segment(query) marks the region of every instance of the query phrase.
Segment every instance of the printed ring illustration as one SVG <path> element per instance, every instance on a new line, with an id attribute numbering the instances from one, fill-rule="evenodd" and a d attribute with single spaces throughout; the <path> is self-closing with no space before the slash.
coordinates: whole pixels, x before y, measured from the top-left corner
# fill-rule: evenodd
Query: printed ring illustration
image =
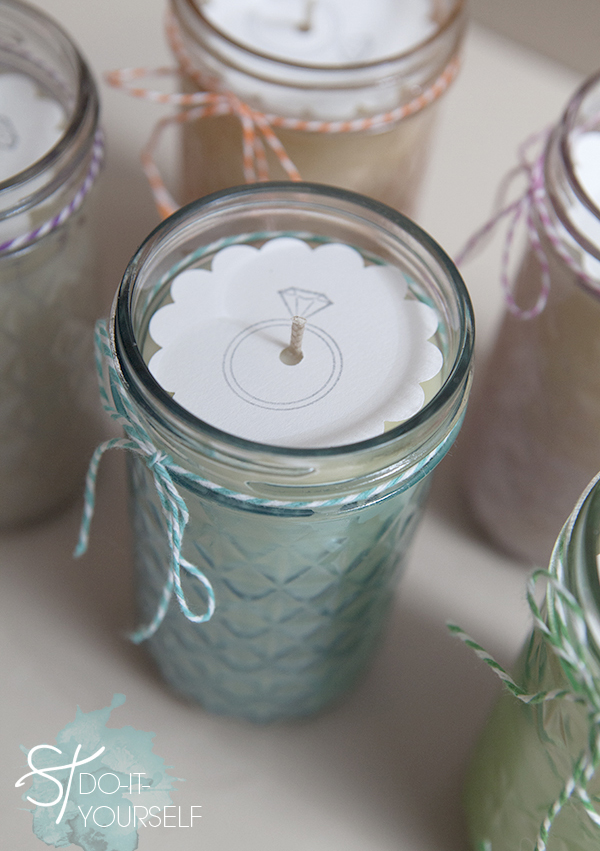
<path id="1" fill-rule="evenodd" d="M 237 335 L 228 346 L 223 359 L 223 372 L 227 384 L 236 395 L 252 405 L 271 410 L 290 410 L 306 407 L 318 401 L 330 393 L 339 380 L 343 367 L 342 353 L 333 338 L 319 327 L 309 324 L 305 326 L 305 341 L 313 350 L 312 374 L 316 376 L 316 386 L 300 388 L 301 395 L 296 398 L 282 399 L 286 392 L 293 391 L 294 383 L 287 380 L 283 389 L 279 384 L 276 400 L 265 398 L 262 379 L 254 384 L 254 378 L 261 378 L 278 357 L 278 351 L 286 345 L 286 336 L 289 340 L 290 319 L 271 319 L 249 326 Z M 265 345 L 265 330 L 278 330 L 277 345 Z M 254 364 L 252 370 L 243 370 L 246 363 Z M 288 371 L 299 367 L 284 367 Z"/>

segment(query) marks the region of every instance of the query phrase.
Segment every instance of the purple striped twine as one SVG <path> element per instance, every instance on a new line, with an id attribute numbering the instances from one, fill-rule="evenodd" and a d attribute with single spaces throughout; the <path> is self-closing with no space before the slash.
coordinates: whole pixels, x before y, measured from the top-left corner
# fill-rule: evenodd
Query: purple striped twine
<path id="1" fill-rule="evenodd" d="M 527 182 L 525 190 L 516 200 L 505 206 L 472 235 L 455 258 L 456 265 L 460 266 L 481 246 L 483 241 L 503 219 L 510 219 L 502 253 L 500 278 L 509 311 L 520 319 L 527 320 L 539 315 L 545 308 L 550 291 L 551 281 L 548 259 L 540 240 L 534 219 L 534 213 L 538 218 L 549 241 L 560 258 L 583 282 L 596 291 L 600 289 L 600 284 L 586 273 L 581 263 L 565 249 L 563 238 L 550 212 L 550 204 L 545 186 L 544 173 L 546 146 L 551 130 L 547 129 L 528 138 L 519 148 L 519 165 L 509 172 L 504 181 L 505 189 L 518 175 L 525 175 Z M 517 226 L 524 220 L 529 240 L 540 265 L 542 282 L 536 303 L 526 311 L 517 304 L 509 274 L 509 268 Z M 533 159 L 527 158 L 528 150 L 540 141 L 544 143 L 542 153 Z"/>
<path id="2" fill-rule="evenodd" d="M 47 235 L 62 225 L 71 215 L 77 211 L 92 187 L 100 171 L 104 156 L 104 135 L 102 130 L 98 129 L 95 134 L 90 165 L 87 173 L 76 193 L 69 203 L 62 208 L 60 212 L 32 231 L 13 238 L 0 244 L 0 255 L 17 250 Z"/>

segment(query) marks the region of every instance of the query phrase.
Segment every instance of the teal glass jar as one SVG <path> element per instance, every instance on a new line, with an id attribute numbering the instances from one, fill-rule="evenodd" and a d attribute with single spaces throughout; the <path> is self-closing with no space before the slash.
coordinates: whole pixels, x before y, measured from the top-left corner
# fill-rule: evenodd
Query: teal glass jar
<path id="1" fill-rule="evenodd" d="M 557 540 L 549 570 L 550 575 L 542 623 L 534 630 L 517 663 L 514 679 L 525 695 L 546 695 L 546 699 L 531 702 L 516 697 L 507 691 L 500 698 L 479 741 L 468 774 L 465 799 L 472 847 L 480 851 L 513 851 L 520 848 L 541 851 L 596 851 L 600 845 L 600 776 L 595 772 L 600 762 L 600 588 L 598 566 L 600 547 L 600 477 L 596 477 L 585 491 Z"/>
<path id="2" fill-rule="evenodd" d="M 130 406 L 154 449 L 166 454 L 173 481 L 190 514 L 183 538 L 183 557 L 201 571 L 214 590 L 216 609 L 207 623 L 192 623 L 174 599 L 146 642 L 165 679 L 180 692 L 202 703 L 207 710 L 263 721 L 302 716 L 320 710 L 351 687 L 363 671 L 382 632 L 397 577 L 422 508 L 430 472 L 448 450 L 462 422 L 470 384 L 474 320 L 468 295 L 452 262 L 422 230 L 392 209 L 350 192 L 306 183 L 269 183 L 223 191 L 188 205 L 160 225 L 141 247 L 127 268 L 112 314 L 112 359 Z M 298 234 L 310 245 L 331 240 L 353 247 L 372 263 L 395 265 L 410 281 L 411 297 L 428 303 L 438 315 L 437 342 L 444 356 L 439 387 L 417 414 L 380 435 L 354 444 L 307 449 L 253 442 L 215 428 L 180 406 L 154 379 L 147 366 L 150 318 L 164 299 L 175 270 L 191 265 L 207 268 L 223 242 L 257 246 L 281 234 Z M 146 452 L 129 456 L 140 620 L 146 625 L 156 618 L 169 577 L 171 540 L 155 484 L 154 460 Z M 186 604 L 194 613 L 207 610 L 207 585 L 184 569 L 181 582 Z"/>

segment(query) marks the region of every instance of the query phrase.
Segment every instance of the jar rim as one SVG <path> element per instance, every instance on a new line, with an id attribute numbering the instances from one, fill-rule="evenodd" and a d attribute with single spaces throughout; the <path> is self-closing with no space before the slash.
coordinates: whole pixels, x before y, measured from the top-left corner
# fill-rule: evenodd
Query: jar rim
<path id="1" fill-rule="evenodd" d="M 61 136 L 44 155 L 19 172 L 0 182 L 0 193 L 7 193 L 27 186 L 30 182 L 36 184 L 32 194 L 24 199 L 20 198 L 15 208 L 4 211 L 3 215 L 7 216 L 27 209 L 54 192 L 66 180 L 65 171 L 69 174 L 74 171 L 93 143 L 93 131 L 97 127 L 99 115 L 99 101 L 95 83 L 90 68 L 76 45 L 68 33 L 50 16 L 33 6 L 20 0 L 3 0 L 3 5 L 12 8 L 18 15 L 22 15 L 24 24 L 29 19 L 44 27 L 49 36 L 57 41 L 63 54 L 73 66 L 76 93 L 68 122 Z M 91 125 L 91 132 L 87 133 L 88 143 L 75 162 L 69 157 L 63 164 L 64 159 L 75 146 L 81 135 L 85 131 L 86 125 Z M 58 166 L 57 173 L 51 180 L 40 187 L 36 179 L 45 172 L 50 171 L 54 166 Z"/>
<path id="2" fill-rule="evenodd" d="M 285 59 L 256 49 L 234 38 L 211 22 L 199 8 L 197 0 L 171 0 L 172 7 L 177 2 L 181 2 L 198 24 L 204 27 L 215 36 L 241 53 L 264 62 L 272 63 L 272 67 L 309 70 L 324 74 L 338 74 L 345 71 L 364 71 L 390 68 L 399 63 L 403 63 L 425 50 L 451 28 L 465 11 L 467 0 L 452 0 L 452 7 L 442 23 L 437 25 L 433 33 L 405 50 L 379 59 L 353 63 L 328 64 L 306 63 Z"/>
<path id="3" fill-rule="evenodd" d="M 134 374 L 143 388 L 160 407 L 189 429 L 203 434 L 231 447 L 252 452 L 261 451 L 275 455 L 302 458 L 331 458 L 377 449 L 400 441 L 425 423 L 440 415 L 451 404 L 457 392 L 467 384 L 470 376 L 474 337 L 474 314 L 468 291 L 458 270 L 449 256 L 425 231 L 404 215 L 382 203 L 350 191 L 319 184 L 280 181 L 235 187 L 208 195 L 183 207 L 156 227 L 142 244 L 128 265 L 114 301 L 112 315 L 112 338 L 115 355 L 129 391 L 136 389 L 131 380 Z M 405 232 L 435 258 L 456 295 L 460 322 L 460 336 L 453 363 L 442 386 L 429 402 L 410 418 L 382 434 L 354 443 L 318 448 L 303 448 L 273 445 L 249 440 L 214 427 L 175 402 L 150 373 L 137 342 L 132 319 L 132 299 L 135 282 L 144 262 L 150 257 L 155 243 L 176 231 L 187 220 L 212 205 L 247 197 L 255 198 L 276 192 L 287 193 L 301 192 L 308 196 L 325 198 L 330 202 L 340 201 L 367 210 Z"/>

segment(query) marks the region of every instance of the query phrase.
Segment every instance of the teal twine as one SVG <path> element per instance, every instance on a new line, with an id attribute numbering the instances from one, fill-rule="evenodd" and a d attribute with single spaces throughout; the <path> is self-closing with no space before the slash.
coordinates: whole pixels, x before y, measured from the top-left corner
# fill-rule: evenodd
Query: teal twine
<path id="1" fill-rule="evenodd" d="M 577 759 L 572 773 L 565 783 L 558 797 L 550 806 L 540 826 L 536 842 L 536 851 L 546 851 L 553 823 L 561 810 L 571 799 L 577 799 L 593 823 L 600 828 L 600 816 L 595 810 L 587 789 L 600 763 L 600 685 L 593 675 L 586 661 L 589 652 L 588 631 L 583 610 L 573 595 L 564 585 L 551 566 L 550 571 L 537 570 L 528 582 L 527 599 L 534 621 L 534 628 L 541 632 L 545 641 L 558 658 L 569 684 L 568 688 L 551 690 L 528 694 L 488 652 L 456 625 L 448 624 L 449 630 L 475 652 L 496 674 L 514 697 L 529 705 L 560 699 L 568 700 L 584 705 L 588 714 L 589 730 L 587 746 Z M 546 580 L 547 586 L 545 598 L 547 617 L 543 617 L 534 597 L 535 586 L 542 579 Z M 488 851 L 493 851 L 488 840 L 480 845 Z"/>
<path id="2" fill-rule="evenodd" d="M 95 355 L 100 385 L 100 395 L 104 410 L 123 427 L 128 438 L 111 438 L 97 447 L 92 457 L 87 474 L 84 493 L 84 506 L 78 542 L 74 554 L 77 558 L 87 550 L 91 523 L 94 511 L 96 482 L 99 463 L 105 452 L 116 447 L 137 453 L 144 459 L 152 474 L 166 523 L 171 559 L 168 576 L 155 615 L 149 624 L 136 630 L 131 636 L 132 641 L 139 643 L 152 636 L 160 626 L 165 617 L 174 591 L 182 612 L 192 623 L 204 623 L 211 619 L 215 609 L 215 596 L 211 583 L 201 571 L 182 556 L 183 534 L 189 518 L 188 511 L 172 480 L 171 471 L 176 468 L 169 456 L 155 448 L 138 416 L 128 400 L 126 392 L 114 366 L 106 321 L 100 320 L 95 327 Z M 187 605 L 181 582 L 181 568 L 200 581 L 206 589 L 208 600 L 207 611 L 201 615 L 194 614 Z M 105 384 L 105 366 L 108 366 L 108 392 Z"/>

